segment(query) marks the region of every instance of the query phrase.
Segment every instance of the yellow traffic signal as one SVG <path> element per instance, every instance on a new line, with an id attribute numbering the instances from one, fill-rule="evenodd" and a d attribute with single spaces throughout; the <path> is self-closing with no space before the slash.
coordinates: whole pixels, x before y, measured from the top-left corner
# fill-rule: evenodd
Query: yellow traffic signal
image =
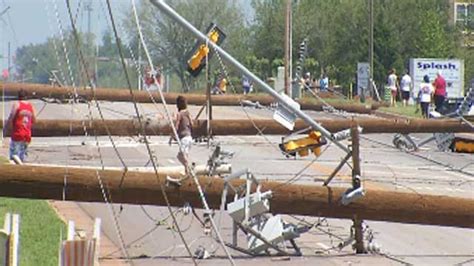
<path id="1" fill-rule="evenodd" d="M 310 131 L 307 137 L 297 139 L 293 139 L 285 142 L 279 145 L 281 150 L 288 156 L 296 156 L 296 154 L 302 157 L 309 155 L 310 151 L 314 153 L 317 157 L 321 154 L 320 147 L 326 144 L 327 142 L 322 136 L 320 132 L 316 131 Z"/>
<path id="2" fill-rule="evenodd" d="M 193 71 L 197 70 L 201 63 L 209 53 L 209 47 L 204 44 L 203 44 L 201 45 L 200 45 L 199 49 L 192 57 L 188 62 L 188 64 L 189 68 Z"/>
<path id="3" fill-rule="evenodd" d="M 189 60 L 187 62 L 187 69 L 190 74 L 195 77 L 199 74 L 206 64 L 206 57 L 211 56 L 210 49 L 205 43 L 201 42 L 197 42 L 196 44 L 189 54 L 191 55 Z M 206 31 L 208 37 L 210 41 L 218 45 L 222 43 L 226 36 L 213 22 Z"/>

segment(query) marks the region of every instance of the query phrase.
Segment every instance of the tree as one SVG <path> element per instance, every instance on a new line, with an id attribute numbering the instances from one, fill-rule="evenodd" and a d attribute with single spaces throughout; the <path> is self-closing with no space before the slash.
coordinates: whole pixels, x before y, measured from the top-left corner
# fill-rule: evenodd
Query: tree
<path id="1" fill-rule="evenodd" d="M 77 56 L 72 35 L 70 34 L 65 34 L 64 38 L 70 63 L 69 67 L 71 68 L 72 75 L 69 73 L 65 54 L 62 47 L 62 42 L 61 38 L 57 37 L 48 38 L 46 43 L 26 45 L 18 48 L 15 53 L 16 57 L 15 68 L 21 82 L 22 81 L 28 81 L 36 83 L 48 83 L 49 81 L 51 71 L 55 70 L 60 72 L 59 78 L 63 84 L 72 84 L 73 79 L 77 82 L 79 75 L 77 75 L 78 65 L 76 60 Z"/>
<path id="2" fill-rule="evenodd" d="M 196 40 L 193 35 L 172 20 L 161 13 L 158 9 L 147 2 L 143 2 L 138 11 L 141 25 L 148 48 L 154 61 L 175 73 L 180 79 L 184 91 L 188 91 L 193 87 L 192 82 L 194 81 L 187 72 L 185 64 L 189 58 L 188 53 L 195 44 Z M 244 21 L 240 8 L 232 1 L 212 0 L 191 1 L 181 0 L 170 1 L 170 5 L 181 15 L 202 32 L 209 26 L 211 22 L 215 22 L 227 35 L 224 45 L 231 52 L 236 51 L 240 53 L 245 53 L 245 42 L 247 34 L 243 31 Z M 127 26 L 130 36 L 136 36 L 136 29 L 135 22 L 128 19 L 124 22 Z M 213 60 L 217 60 L 215 56 Z M 220 67 L 218 61 L 217 66 Z"/>

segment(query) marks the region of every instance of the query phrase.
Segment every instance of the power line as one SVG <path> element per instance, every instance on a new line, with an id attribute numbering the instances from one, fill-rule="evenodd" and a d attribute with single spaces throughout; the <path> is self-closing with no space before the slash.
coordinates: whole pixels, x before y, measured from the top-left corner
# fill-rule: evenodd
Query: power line
<path id="1" fill-rule="evenodd" d="M 120 55 L 122 66 L 124 70 L 125 76 L 134 107 L 135 111 L 138 121 L 140 130 L 145 138 L 144 139 L 145 145 L 154 170 L 156 179 L 159 180 L 158 173 L 157 165 L 155 161 L 144 129 L 135 99 L 131 85 L 123 54 L 120 39 L 118 36 L 112 11 L 111 6 L 109 0 L 107 0 L 107 5 L 112 27 L 116 41 L 117 47 Z M 175 216 L 171 209 L 170 203 L 166 192 L 163 183 L 160 183 L 160 188 L 170 214 L 172 218 L 173 222 L 177 228 L 181 239 L 186 248 L 186 249 L 194 264 L 197 265 L 197 263 L 182 233 L 178 224 Z"/>

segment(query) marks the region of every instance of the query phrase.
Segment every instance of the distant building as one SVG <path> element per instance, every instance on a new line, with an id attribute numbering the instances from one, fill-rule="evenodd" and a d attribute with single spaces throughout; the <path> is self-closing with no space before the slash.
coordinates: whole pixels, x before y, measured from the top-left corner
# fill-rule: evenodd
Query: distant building
<path id="1" fill-rule="evenodd" d="M 466 47 L 474 48 L 474 1 L 470 0 L 449 0 L 450 7 L 452 11 L 451 22 L 462 29 L 464 36 L 462 45 Z"/>

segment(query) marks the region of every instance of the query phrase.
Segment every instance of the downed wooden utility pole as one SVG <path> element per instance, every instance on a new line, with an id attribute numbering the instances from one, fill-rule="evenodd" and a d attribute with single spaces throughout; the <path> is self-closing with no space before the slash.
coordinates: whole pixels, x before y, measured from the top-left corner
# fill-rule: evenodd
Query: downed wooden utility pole
<path id="1" fill-rule="evenodd" d="M 363 134 L 376 133 L 434 133 L 451 132 L 455 133 L 468 132 L 472 132 L 472 128 L 467 124 L 454 119 L 440 120 L 408 119 L 377 119 L 365 118 L 343 119 L 325 119 L 314 119 L 329 131 L 333 133 L 350 128 L 352 123 L 355 122 L 363 128 Z M 88 120 L 84 121 L 76 120 L 38 120 L 33 126 L 32 135 L 38 137 L 71 136 L 78 136 L 86 134 L 86 132 L 90 135 L 107 135 L 106 126 L 112 135 L 123 136 L 135 136 L 140 134 L 138 120 L 108 120 L 102 121 L 97 119 L 92 122 Z M 258 127 L 264 134 L 271 135 L 285 135 L 291 133 L 290 131 L 275 121 L 270 119 L 266 120 L 258 119 L 253 121 L 257 127 L 256 129 L 251 121 L 246 119 L 234 120 L 212 120 L 211 130 L 215 136 L 236 135 L 254 135 L 259 134 Z M 168 135 L 172 132 L 168 122 L 150 120 L 145 122 L 144 127 L 147 135 Z M 207 136 L 207 124 L 206 120 L 199 120 L 194 124 L 193 133 L 195 137 Z M 299 120 L 295 124 L 295 131 L 307 128 L 307 124 Z"/>
<path id="2" fill-rule="evenodd" d="M 158 175 L 166 175 L 171 177 L 180 178 L 185 177 L 185 170 L 184 166 L 161 166 L 157 168 Z M 215 167 L 215 169 L 212 169 L 212 174 L 217 175 L 230 174 L 232 170 L 231 164 L 224 163 Z M 210 170 L 208 165 L 194 165 L 193 168 L 195 174 L 200 175 L 211 175 Z M 150 166 L 151 167 L 128 167 L 126 172 L 130 171 L 149 173 L 154 173 L 154 169 Z M 99 169 L 98 167 L 90 166 L 69 165 L 67 169 L 84 169 L 95 170 Z M 62 166 L 51 164 L 34 164 L 26 163 L 22 165 L 34 167 L 54 167 L 52 168 L 62 167 Z M 105 167 L 104 170 L 122 171 L 125 169 L 122 167 Z"/>
<path id="3" fill-rule="evenodd" d="M 2 83 L 6 96 L 17 96 L 19 90 L 24 88 L 30 98 L 37 98 L 46 97 L 62 99 L 70 99 L 74 94 L 74 89 L 71 87 L 54 87 L 49 85 L 43 84 L 11 83 Z M 77 96 L 88 100 L 92 100 L 95 92 L 95 99 L 106 101 L 132 101 L 129 90 L 109 88 L 98 88 L 94 91 L 90 89 L 77 89 Z M 237 106 L 241 105 L 241 101 L 246 100 L 254 102 L 258 102 L 263 105 L 269 106 L 276 101 L 271 97 L 266 95 L 212 95 L 212 102 L 213 106 Z M 356 103 L 330 103 L 334 108 L 348 112 L 369 114 L 374 110 L 378 109 L 379 104 L 369 105 L 363 105 Z M 322 111 L 325 104 L 312 100 L 302 99 L 297 101 L 299 102 L 302 110 L 307 110 Z M 206 94 L 185 94 L 189 105 L 206 105 Z M 134 96 L 136 101 L 142 103 L 152 103 L 149 93 L 145 91 L 134 91 Z M 177 96 L 181 93 L 164 93 L 165 101 L 169 104 L 175 104 Z M 157 91 L 151 92 L 155 102 L 162 103 Z"/>
<path id="4" fill-rule="evenodd" d="M 329 187 L 288 184 L 282 186 L 280 182 L 261 181 L 262 191 L 272 190 L 271 207 L 271 212 L 277 214 L 287 214 L 352 219 L 356 214 L 359 219 L 419 224 L 474 228 L 474 200 L 472 199 L 377 190 L 366 190 L 365 196 L 345 206 L 339 202 L 346 189 L 341 187 Z M 103 197 L 98 184 L 96 170 L 84 169 L 67 169 L 63 168 L 2 165 L 0 169 L 0 195 L 8 197 L 62 200 L 65 188 L 65 200 L 89 202 L 103 202 Z M 160 191 L 160 185 L 166 182 L 166 176 L 157 177 L 151 173 L 127 172 L 120 188 L 120 182 L 123 175 L 123 171 L 99 171 L 103 184 L 115 203 L 153 205 L 164 206 L 165 202 Z M 198 209 L 203 206 L 196 187 L 192 180 L 188 178 L 180 187 L 170 186 L 166 187 L 171 206 L 182 206 L 187 202 Z M 220 207 L 222 193 L 224 186 L 224 180 L 220 178 L 212 178 L 200 177 L 200 183 L 206 184 L 206 195 L 210 208 L 216 209 Z M 246 180 L 232 180 L 232 185 L 236 187 L 244 184 Z M 234 195 L 229 193 L 227 201 L 232 201 Z M 64 187 L 64 177 L 66 177 L 68 186 Z"/>

